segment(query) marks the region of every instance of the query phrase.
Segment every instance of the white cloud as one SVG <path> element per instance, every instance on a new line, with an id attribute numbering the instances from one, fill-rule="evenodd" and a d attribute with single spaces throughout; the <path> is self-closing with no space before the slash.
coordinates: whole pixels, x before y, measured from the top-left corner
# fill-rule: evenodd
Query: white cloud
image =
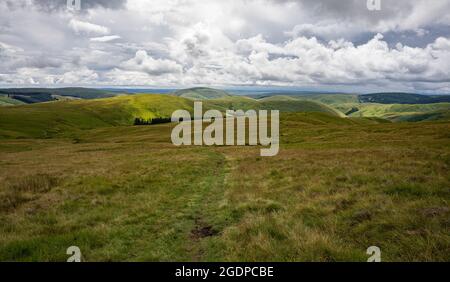
<path id="1" fill-rule="evenodd" d="M 106 36 L 90 38 L 90 41 L 95 42 L 107 42 L 112 41 L 118 39 L 122 38 L 121 37 L 121 36 L 116 35 L 112 35 L 110 36 Z"/>
<path id="2" fill-rule="evenodd" d="M 23 49 L 16 47 L 0 42 L 0 57 L 5 56 L 11 56 L 21 51 L 23 51 Z"/>
<path id="3" fill-rule="evenodd" d="M 146 73 L 153 76 L 157 76 L 170 73 L 182 73 L 182 66 L 175 62 L 170 60 L 162 59 L 155 59 L 148 55 L 146 51 L 142 50 L 136 51 L 135 57 L 127 61 L 124 62 L 119 66 L 123 69 L 130 71 L 137 71 Z"/>
<path id="4" fill-rule="evenodd" d="M 64 73 L 62 76 L 58 77 L 58 81 L 55 83 L 70 84 L 75 84 L 79 83 L 84 84 L 88 84 L 95 83 L 98 79 L 99 77 L 97 73 L 92 70 L 86 68 L 82 68 L 80 69 L 74 70 Z"/>
<path id="5" fill-rule="evenodd" d="M 87 22 L 74 19 L 71 19 L 69 23 L 69 27 L 77 34 L 86 34 L 90 35 L 91 34 L 100 35 L 104 35 L 109 34 L 110 31 L 107 27 Z"/>
<path id="6" fill-rule="evenodd" d="M 398 0 L 386 3 L 379 12 L 368 12 L 364 0 L 327 1 L 323 0 L 239 0 L 233 1 L 211 0 L 206 1 L 188 0 L 116 0 L 106 8 L 103 1 L 92 1 L 87 10 L 77 13 L 68 13 L 61 7 L 48 6 L 45 1 L 16 0 L 13 5 L 0 4 L 0 84 L 18 83 L 69 83 L 163 85 L 240 85 L 337 86 L 348 85 L 350 90 L 354 87 L 382 87 L 392 90 L 416 90 L 445 91 L 449 90 L 450 18 L 447 12 L 450 7 L 449 0 L 417 1 Z"/>

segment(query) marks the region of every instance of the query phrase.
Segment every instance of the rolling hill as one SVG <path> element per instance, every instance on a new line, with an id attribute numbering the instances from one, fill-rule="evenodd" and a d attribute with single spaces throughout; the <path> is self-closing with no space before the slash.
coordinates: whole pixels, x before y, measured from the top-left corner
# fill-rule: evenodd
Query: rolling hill
<path id="1" fill-rule="evenodd" d="M 169 118 L 174 110 L 185 109 L 192 112 L 194 101 L 186 98 L 169 95 L 145 94 L 137 95 L 128 95 L 102 99 L 61 101 L 28 105 L 21 105 L 10 107 L 4 107 L 0 113 L 0 137 L 10 137 L 19 138 L 38 137 L 43 138 L 69 134 L 81 130 L 109 126 L 132 125 L 135 118 L 140 118 L 146 120 L 158 117 Z M 274 109 L 284 112 L 312 112 L 323 113 L 337 117 L 342 116 L 339 112 L 325 105 L 310 101 L 293 101 L 273 98 L 269 99 L 257 100 L 248 97 L 229 96 L 219 99 L 210 99 L 204 101 L 203 109 L 217 109 L 223 112 L 228 109 L 239 110 L 237 109 L 247 110 L 252 109 L 256 110 L 265 109 L 269 110 Z"/>
<path id="2" fill-rule="evenodd" d="M 77 87 L 71 87 L 67 88 L 18 88 L 0 89 L 0 96 L 6 97 L 26 103 L 36 103 L 52 101 L 61 99 L 61 97 L 71 97 L 83 99 L 91 99 L 106 98 L 115 96 L 119 94 L 119 93 L 112 91 L 97 89 Z"/>
<path id="3" fill-rule="evenodd" d="M 0 95 L 0 106 L 5 106 L 16 105 L 23 104 L 23 102 L 15 99 L 9 98 L 10 97 Z"/>
<path id="4" fill-rule="evenodd" d="M 379 118 L 397 122 L 410 122 L 440 120 L 449 120 L 450 114 L 450 109 L 447 101 L 450 101 L 450 96 L 428 95 L 401 93 L 380 93 L 359 95 L 353 94 L 322 94 L 318 93 L 310 94 L 300 93 L 294 94 L 266 93 L 258 98 L 261 101 L 289 101 L 292 103 L 295 101 L 313 101 L 327 106 L 342 115 L 353 117 L 362 117 Z"/>
<path id="5" fill-rule="evenodd" d="M 348 116 L 359 117 L 378 117 L 388 119 L 392 121 L 418 121 L 429 120 L 446 119 L 450 110 L 450 103 L 421 104 L 386 104 L 364 103 L 359 104 L 353 104 L 356 110 Z"/>
<path id="6" fill-rule="evenodd" d="M 450 115 L 450 110 L 449 103 L 445 102 L 450 96 L 433 96 L 399 93 L 380 93 L 376 94 L 363 95 L 341 94 L 327 94 L 307 95 L 285 96 L 285 100 L 290 100 L 294 99 L 312 101 L 322 103 L 347 116 L 352 117 L 363 117 L 380 118 L 396 122 L 410 122 L 440 120 L 448 120 Z M 263 99 L 269 99 L 283 96 L 273 96 Z M 383 101 L 376 103 L 372 101 Z M 396 101 L 399 103 L 389 103 Z"/>
<path id="7" fill-rule="evenodd" d="M 132 125 L 134 118 L 138 117 L 146 119 L 157 117 L 170 117 L 173 111 L 180 109 L 184 109 L 192 111 L 194 102 L 183 98 L 164 95 L 147 95 L 142 95 L 122 96 L 103 99 L 85 100 L 63 101 L 6 107 L 0 111 L 0 137 L 20 137 L 24 138 L 35 137 L 44 138 L 67 134 L 81 130 L 108 126 L 127 125 Z"/>
<path id="8" fill-rule="evenodd" d="M 450 102 L 450 95 L 427 95 L 404 93 L 374 93 L 372 94 L 366 94 L 358 96 L 360 102 L 365 103 L 395 104 L 424 104 L 437 103 Z"/>
<path id="9" fill-rule="evenodd" d="M 343 114 L 326 105 L 310 101 L 304 101 L 288 98 L 290 97 L 279 96 L 260 99 L 255 99 L 243 96 L 229 96 L 223 98 L 204 101 L 206 107 L 217 109 L 224 111 L 228 109 L 235 110 L 239 109 L 244 110 L 254 109 L 255 110 L 278 110 L 281 112 L 311 112 L 326 113 L 331 115 L 343 117 Z"/>
<path id="10" fill-rule="evenodd" d="M 350 103 L 359 103 L 358 95 L 354 94 L 324 94 L 320 93 L 308 94 L 293 94 L 287 93 L 285 94 L 269 93 L 264 95 L 256 98 L 263 99 L 269 99 L 300 100 L 309 100 L 318 102 L 329 105 L 335 104 Z"/>
<path id="11" fill-rule="evenodd" d="M 196 88 L 192 88 L 179 90 L 172 93 L 173 95 L 185 98 L 196 100 L 200 100 L 215 99 L 227 97 L 231 96 L 230 94 L 225 91 L 217 89 L 202 87 L 198 87 Z"/>

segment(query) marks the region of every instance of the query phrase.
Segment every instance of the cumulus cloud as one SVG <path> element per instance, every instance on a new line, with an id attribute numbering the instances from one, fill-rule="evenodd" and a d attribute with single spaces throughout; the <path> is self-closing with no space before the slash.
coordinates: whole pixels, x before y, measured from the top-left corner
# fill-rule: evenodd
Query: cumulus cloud
<path id="1" fill-rule="evenodd" d="M 81 0 L 80 3 L 83 10 L 91 9 L 95 8 L 118 9 L 125 7 L 126 0 Z M 53 12 L 59 10 L 66 9 L 67 5 L 67 0 L 32 0 L 30 4 L 32 4 L 41 9 L 48 12 Z M 13 2 L 24 2 L 23 0 L 16 0 Z M 10 1 L 8 2 L 12 2 L 14 1 Z"/>
<path id="2" fill-rule="evenodd" d="M 57 83 L 72 84 L 80 83 L 82 84 L 86 84 L 95 83 L 98 79 L 99 77 L 97 73 L 92 70 L 85 68 L 80 68 L 82 69 L 73 70 L 66 72 L 57 78 Z"/>
<path id="3" fill-rule="evenodd" d="M 144 0 L 82 1 L 82 10 L 78 12 L 66 11 L 66 0 L 0 0 L 0 84 L 27 84 L 164 85 L 184 86 L 191 85 L 268 85 L 340 88 L 345 87 L 349 91 L 356 89 L 371 89 L 448 92 L 450 88 L 450 17 L 447 12 L 450 8 L 450 0 L 427 1 L 423 0 L 382 0 L 382 11 L 368 11 L 365 0 L 241 0 L 233 1 L 211 0 L 206 1 L 188 0 Z"/>
<path id="4" fill-rule="evenodd" d="M 78 34 L 82 33 L 89 34 L 104 35 L 109 34 L 110 31 L 107 27 L 87 22 L 74 19 L 71 19 L 69 23 L 69 27 L 76 33 Z"/>
<path id="5" fill-rule="evenodd" d="M 146 51 L 142 50 L 136 51 L 135 57 L 129 60 L 122 63 L 120 67 L 126 70 L 144 72 L 148 74 L 153 76 L 157 76 L 169 73 L 182 73 L 182 66 L 175 62 L 170 60 L 162 59 L 155 59 L 148 55 Z"/>

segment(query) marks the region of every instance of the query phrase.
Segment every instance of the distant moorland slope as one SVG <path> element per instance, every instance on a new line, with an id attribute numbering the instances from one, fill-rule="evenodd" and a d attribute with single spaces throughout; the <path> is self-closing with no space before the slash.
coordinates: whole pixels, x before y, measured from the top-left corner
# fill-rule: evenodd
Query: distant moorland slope
<path id="1" fill-rule="evenodd" d="M 274 92 L 248 96 L 233 95 L 223 90 L 204 87 L 197 87 L 175 91 L 164 96 L 182 98 L 192 101 L 199 100 L 203 101 L 206 107 L 218 109 L 222 111 L 229 109 L 240 109 L 244 110 L 255 109 L 279 110 L 283 112 L 320 112 L 342 117 L 361 117 L 380 118 L 396 122 L 412 122 L 450 119 L 450 96 L 440 95 L 426 95 L 403 93 L 378 93 L 358 95 L 352 94 L 288 92 L 284 93 Z M 0 106 L 8 106 L 56 101 L 79 100 L 86 100 L 109 98 L 116 96 L 140 96 L 136 93 L 126 93 L 122 91 L 114 91 L 109 89 L 69 88 L 12 88 L 8 89 L 0 89 Z M 152 105 L 148 104 L 151 110 L 140 107 L 141 111 L 139 118 L 147 119 L 155 116 L 147 113 L 156 112 L 160 105 L 157 103 Z M 112 101 L 130 101 L 135 98 L 120 98 Z M 59 109 L 52 108 L 56 106 L 38 106 L 43 108 L 50 107 L 55 111 L 59 113 Z M 95 102 L 96 104 L 111 103 L 107 100 Z M 137 98 L 134 107 L 138 105 L 141 98 Z M 62 105 L 57 107 L 66 107 L 72 103 Z M 135 116 L 135 112 L 131 111 L 130 117 Z"/>
<path id="2" fill-rule="evenodd" d="M 16 100 L 26 103 L 35 103 L 52 101 L 61 99 L 61 97 L 71 98 L 88 99 L 92 99 L 112 97 L 118 94 L 117 92 L 110 91 L 99 89 L 86 88 L 78 87 L 69 87 L 67 88 L 18 88 L 0 89 L 0 97 L 5 97 Z"/>
<path id="3" fill-rule="evenodd" d="M 85 129 L 89 129 L 108 126 L 125 125 L 131 125 L 136 117 L 147 119 L 164 116 L 170 116 L 173 111 L 180 109 L 192 110 L 193 106 L 193 101 L 178 97 L 163 95 L 133 95 L 131 96 L 122 96 L 104 99 L 84 100 L 63 101 L 6 107 L 3 107 L 0 113 L 0 137 L 50 137 L 59 134 L 65 134 L 69 132 Z"/>
<path id="4" fill-rule="evenodd" d="M 405 121 L 410 122 L 440 120 L 450 120 L 450 103 L 445 101 L 450 101 L 450 96 L 432 96 L 415 94 L 397 93 L 379 93 L 375 94 L 356 95 L 354 94 L 318 94 L 280 95 L 269 96 L 271 95 L 266 93 L 266 97 L 260 100 L 279 98 L 288 101 L 294 101 L 298 100 L 311 101 L 322 103 L 347 116 L 352 117 L 374 117 L 381 118 L 396 122 Z"/>
<path id="5" fill-rule="evenodd" d="M 360 102 L 365 103 L 370 103 L 393 104 L 426 104 L 435 103 L 450 102 L 450 95 L 425 95 L 405 93 L 375 93 L 371 94 L 358 95 Z"/>
<path id="6" fill-rule="evenodd" d="M 195 100 L 202 99 L 200 100 L 207 99 L 214 99 L 228 97 L 231 95 L 225 91 L 217 89 L 210 88 L 204 87 L 198 87 L 196 88 L 192 88 L 179 90 L 173 93 L 173 95 L 190 99 L 197 99 Z"/>
<path id="7" fill-rule="evenodd" d="M 171 95 L 141 94 L 139 95 L 127 95 L 101 99 L 61 101 L 5 107 L 0 111 L 0 137 L 50 137 L 84 129 L 90 129 L 107 126 L 126 125 L 132 125 L 135 118 L 146 120 L 160 117 L 169 118 L 176 109 L 183 109 L 193 112 L 194 100 Z M 260 101 L 245 97 L 228 96 L 224 98 L 204 100 L 203 109 L 217 109 L 223 112 L 228 109 L 235 110 L 241 109 L 243 110 L 276 109 L 282 112 L 311 112 L 324 113 L 338 117 L 341 113 L 325 105 L 310 101 L 289 101 L 273 99 Z"/>

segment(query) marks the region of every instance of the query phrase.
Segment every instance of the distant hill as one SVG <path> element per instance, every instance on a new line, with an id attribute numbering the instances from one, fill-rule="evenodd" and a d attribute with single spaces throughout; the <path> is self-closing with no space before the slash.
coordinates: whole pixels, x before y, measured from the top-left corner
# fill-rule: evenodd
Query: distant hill
<path id="1" fill-rule="evenodd" d="M 349 114 L 349 116 L 356 117 L 378 117 L 387 119 L 393 121 L 414 121 L 437 120 L 448 119 L 450 111 L 450 103 L 419 104 L 392 104 L 363 103 L 355 105 L 356 110 Z"/>
<path id="2" fill-rule="evenodd" d="M 194 100 L 202 100 L 215 99 L 227 97 L 231 96 L 230 94 L 225 91 L 217 89 L 210 88 L 204 87 L 198 87 L 194 88 L 184 89 L 173 92 L 173 95 L 177 96 Z"/>
<path id="3" fill-rule="evenodd" d="M 268 101 L 266 102 L 273 101 L 298 101 L 298 98 L 293 96 L 285 95 L 279 95 L 275 96 L 270 96 L 264 97 L 257 99 L 260 101 Z"/>
<path id="4" fill-rule="evenodd" d="M 327 113 L 336 116 L 344 116 L 338 111 L 323 104 L 311 101 L 298 100 L 287 96 L 275 96 L 262 99 L 255 99 L 243 96 L 229 96 L 218 99 L 211 99 L 204 102 L 207 107 L 218 109 L 224 111 L 228 109 L 237 110 L 239 109 L 244 110 L 254 109 L 255 110 L 278 110 L 281 112 L 310 112 Z"/>
<path id="5" fill-rule="evenodd" d="M 89 99 L 106 98 L 115 96 L 119 94 L 119 93 L 112 91 L 98 89 L 75 87 L 69 87 L 67 88 L 18 88 L 0 89 L 0 96 L 5 97 L 16 100 L 26 103 L 35 103 L 52 101 L 61 99 L 59 97 L 71 97 L 83 99 Z"/>
<path id="6" fill-rule="evenodd" d="M 359 95 L 359 101 L 362 103 L 370 103 L 393 104 L 428 104 L 435 103 L 450 102 L 450 95 L 427 95 L 404 93 L 375 93 L 369 94 Z"/>
<path id="7" fill-rule="evenodd" d="M 348 103 L 358 103 L 358 95 L 352 94 L 315 94 L 313 95 L 303 95 L 296 97 L 299 99 L 311 100 L 312 101 L 320 102 L 327 105 L 336 105 Z"/>
<path id="8" fill-rule="evenodd" d="M 393 121 L 396 122 L 400 122 L 404 121 L 409 122 L 433 121 L 450 121 L 450 110 L 441 110 L 437 111 L 434 111 L 422 113 L 398 115 L 390 119 Z"/>
<path id="9" fill-rule="evenodd" d="M 82 100 L 72 100 L 5 107 L 0 111 L 0 137 L 12 138 L 22 138 L 37 137 L 41 138 L 52 137 L 57 135 L 70 136 L 80 130 L 119 125 L 132 125 L 135 118 L 147 120 L 159 117 L 165 118 L 170 117 L 173 112 L 178 109 L 185 109 L 192 113 L 194 101 L 186 98 L 169 95 L 145 94 L 119 96 L 104 99 Z M 241 96 L 228 96 L 220 99 L 211 99 L 203 101 L 203 110 L 217 109 L 223 112 L 228 109 L 241 110 L 277 109 L 281 112 L 311 112 L 327 114 L 336 117 L 340 116 L 338 112 L 325 105 L 310 101 L 289 101 L 272 99 L 263 101 Z"/>
<path id="10" fill-rule="evenodd" d="M 24 103 L 20 101 L 10 98 L 9 97 L 0 95 L 0 106 L 6 106 L 22 104 Z"/>
<path id="11" fill-rule="evenodd" d="M 185 109 L 191 112 L 193 111 L 193 101 L 183 98 L 165 95 L 143 95 L 129 95 L 103 99 L 85 100 L 60 101 L 52 103 L 43 103 L 5 107 L 0 110 L 0 137 L 27 138 L 33 137 L 44 138 L 52 137 L 58 135 L 68 136 L 80 130 L 111 126 L 126 125 L 132 125 L 135 118 L 151 119 L 157 117 L 170 117 L 173 111 L 180 109 Z"/>

